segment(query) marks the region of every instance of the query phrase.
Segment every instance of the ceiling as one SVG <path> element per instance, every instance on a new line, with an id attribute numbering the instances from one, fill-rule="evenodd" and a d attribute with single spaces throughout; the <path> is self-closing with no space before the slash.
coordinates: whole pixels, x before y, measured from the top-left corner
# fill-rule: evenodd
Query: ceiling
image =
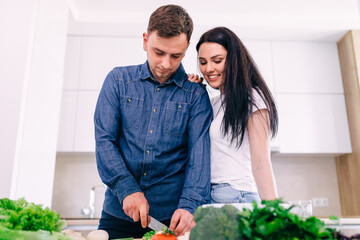
<path id="1" fill-rule="evenodd" d="M 181 5 L 188 11 L 192 18 L 195 26 L 194 35 L 198 35 L 215 26 L 225 26 L 237 32 L 242 39 L 263 40 L 275 39 L 280 40 L 336 41 L 337 41 L 350 29 L 360 29 L 360 0 L 222 0 L 175 0 L 171 1 L 161 0 L 152 1 L 148 0 L 70 0 L 71 17 L 68 31 L 69 35 L 107 35 L 114 36 L 118 35 L 139 36 L 146 30 L 147 22 L 150 15 L 157 7 L 168 3 Z"/>

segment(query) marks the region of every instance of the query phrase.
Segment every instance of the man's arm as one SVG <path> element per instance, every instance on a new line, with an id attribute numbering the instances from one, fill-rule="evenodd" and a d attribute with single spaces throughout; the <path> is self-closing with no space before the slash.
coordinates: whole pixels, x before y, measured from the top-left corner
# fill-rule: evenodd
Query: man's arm
<path id="1" fill-rule="evenodd" d="M 148 211 L 149 207 L 147 202 L 141 191 L 141 190 L 133 176 L 128 169 L 125 163 L 122 155 L 119 149 L 119 137 L 121 125 L 120 102 L 119 82 L 114 77 L 113 72 L 110 72 L 106 78 L 102 87 L 95 110 L 94 120 L 95 128 L 96 150 L 96 157 L 99 174 L 103 182 L 107 185 L 114 195 L 116 195 L 121 203 L 126 214 L 136 222 L 140 219 L 147 219 Z M 147 221 L 145 220 L 143 224 L 147 226 Z"/>
<path id="2" fill-rule="evenodd" d="M 181 197 L 178 206 L 178 208 L 173 215 L 170 226 L 179 236 L 190 230 L 195 225 L 193 221 L 193 214 L 197 207 L 210 201 L 210 148 L 209 129 L 212 119 L 212 107 L 207 93 L 206 91 L 199 95 L 193 104 L 187 129 L 188 133 L 188 160 L 185 181 Z"/>

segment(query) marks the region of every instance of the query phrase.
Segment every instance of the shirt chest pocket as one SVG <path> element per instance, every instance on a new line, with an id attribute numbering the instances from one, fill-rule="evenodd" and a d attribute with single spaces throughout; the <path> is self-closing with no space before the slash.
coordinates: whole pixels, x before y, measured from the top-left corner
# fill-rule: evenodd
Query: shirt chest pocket
<path id="1" fill-rule="evenodd" d="M 136 98 L 128 96 L 121 96 L 120 98 L 121 118 L 121 123 L 123 128 L 128 129 L 138 128 L 140 123 L 140 119 L 144 100 L 139 98 Z"/>
<path id="2" fill-rule="evenodd" d="M 191 104 L 187 103 L 172 102 L 168 101 L 167 103 L 166 101 L 165 112 L 165 131 L 173 136 L 177 136 L 178 137 L 183 136 L 184 133 L 186 129 L 189 117 L 191 106 Z"/>

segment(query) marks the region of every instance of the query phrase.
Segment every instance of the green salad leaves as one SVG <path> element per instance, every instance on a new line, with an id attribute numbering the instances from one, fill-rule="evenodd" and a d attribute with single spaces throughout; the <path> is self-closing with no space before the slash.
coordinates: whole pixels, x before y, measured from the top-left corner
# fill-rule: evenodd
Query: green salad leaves
<path id="1" fill-rule="evenodd" d="M 43 209 L 42 205 L 38 205 L 31 203 L 29 203 L 25 200 L 23 198 L 15 201 L 5 198 L 0 200 L 0 225 L 9 229 L 20 230 L 34 231 L 41 230 L 60 232 L 65 225 L 66 225 L 65 221 L 60 219 L 60 215 L 53 211 L 48 208 Z"/>
<path id="2" fill-rule="evenodd" d="M 11 200 L 7 198 L 0 199 L 0 233 L 1 239 L 46 239 L 57 240 L 64 239 L 62 240 L 70 239 L 60 232 L 66 225 L 65 221 L 60 219 L 60 215 L 48 208 L 44 208 L 40 205 L 29 203 L 24 199 L 22 198 L 18 200 Z"/>

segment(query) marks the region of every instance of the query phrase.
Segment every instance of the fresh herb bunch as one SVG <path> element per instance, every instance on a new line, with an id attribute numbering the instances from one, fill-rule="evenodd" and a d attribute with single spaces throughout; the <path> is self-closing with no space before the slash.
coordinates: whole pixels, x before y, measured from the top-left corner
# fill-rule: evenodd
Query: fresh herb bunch
<path id="1" fill-rule="evenodd" d="M 294 205 L 286 209 L 280 204 L 285 203 L 280 199 L 268 201 L 262 201 L 262 206 L 260 206 L 254 201 L 252 210 L 245 208 L 241 211 L 230 205 L 225 205 L 221 208 L 207 207 L 199 207 L 194 214 L 194 218 L 196 225 L 192 230 L 190 236 L 190 240 L 216 239 L 219 240 L 296 240 L 339 239 L 335 229 L 325 228 L 324 223 L 315 217 L 311 217 L 304 219 L 297 215 L 290 212 Z"/>
<path id="2" fill-rule="evenodd" d="M 303 220 L 300 216 L 290 212 L 294 205 L 288 208 L 284 208 L 280 204 L 285 203 L 280 199 L 275 200 L 267 201 L 262 200 L 263 207 L 259 208 L 256 202 L 253 203 L 253 210 L 245 209 L 239 212 L 239 228 L 241 239 L 247 240 L 264 239 L 272 240 L 291 239 L 305 239 L 303 240 L 312 239 L 333 239 L 335 229 L 325 228 L 324 224 L 325 223 L 313 216 Z"/>
<path id="3" fill-rule="evenodd" d="M 53 211 L 48 208 L 43 208 L 42 205 L 37 205 L 32 203 L 28 203 L 25 199 L 22 198 L 18 200 L 11 200 L 7 198 L 2 198 L 4 199 L 0 199 L 0 226 L 9 229 L 15 230 L 34 231 L 43 230 L 51 232 L 60 232 L 65 225 L 66 225 L 65 221 L 60 219 L 60 215 Z"/>

